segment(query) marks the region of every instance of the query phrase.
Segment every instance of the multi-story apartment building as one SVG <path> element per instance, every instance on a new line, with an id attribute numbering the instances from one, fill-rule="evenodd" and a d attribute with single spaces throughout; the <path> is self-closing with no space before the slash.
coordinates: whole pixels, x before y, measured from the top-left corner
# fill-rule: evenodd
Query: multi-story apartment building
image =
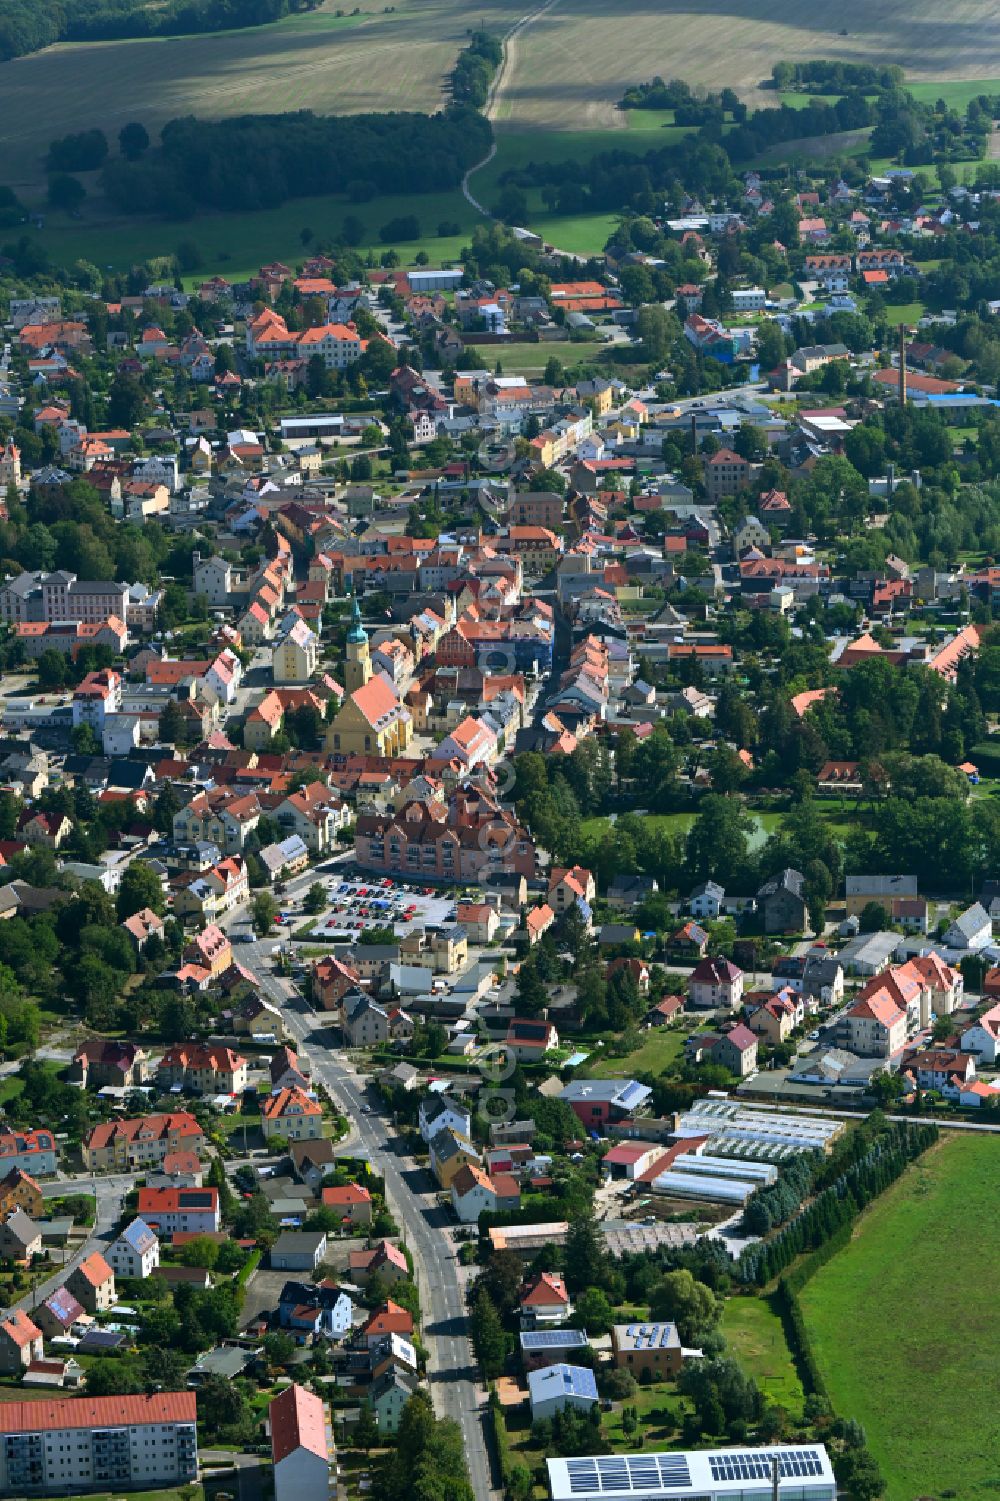
<path id="1" fill-rule="evenodd" d="M 162 1057 L 159 1066 L 160 1081 L 167 1087 L 177 1085 L 200 1094 L 235 1094 L 246 1088 L 248 1064 L 246 1058 L 226 1046 L 195 1043 L 174 1044 Z"/>
<path id="2" fill-rule="evenodd" d="M 195 1393 L 189 1391 L 144 1395 L 59 1399 L 4 1403 L 0 1412 L 0 1493 L 7 1495 L 73 1495 L 96 1491 L 115 1492 L 179 1486 L 197 1481 L 198 1465 Z"/>
<path id="3" fill-rule="evenodd" d="M 57 1151 L 53 1134 L 46 1130 L 30 1130 L 26 1132 L 13 1132 L 0 1135 L 0 1172 L 8 1174 L 14 1169 L 19 1169 L 35 1177 L 51 1175 L 57 1170 Z"/>
<path id="4" fill-rule="evenodd" d="M 126 584 L 112 581 L 78 580 L 75 574 L 60 570 L 56 572 L 24 572 L 0 587 L 0 616 L 6 623 L 35 622 L 73 622 L 97 623 L 112 616 L 124 623 L 127 618 L 129 588 Z"/>
<path id="5" fill-rule="evenodd" d="M 160 1164 L 168 1154 L 178 1151 L 200 1151 L 204 1141 L 204 1133 L 195 1118 L 187 1112 L 173 1112 L 144 1117 L 102 1122 L 91 1128 L 82 1142 L 83 1163 L 88 1171 L 107 1169 L 125 1169 Z"/>
<path id="6" fill-rule="evenodd" d="M 428 803 L 412 803 L 398 813 L 359 815 L 355 828 L 355 857 L 362 866 L 380 871 L 446 881 L 478 881 L 483 874 L 492 871 L 508 871 L 531 878 L 536 872 L 536 850 L 529 834 L 509 811 L 483 803 L 477 809 L 453 804 L 448 808 Z"/>
<path id="7" fill-rule="evenodd" d="M 143 1221 L 160 1234 L 188 1233 L 192 1234 L 215 1233 L 220 1227 L 219 1190 L 214 1187 L 144 1187 L 139 1189 L 138 1212 Z"/>

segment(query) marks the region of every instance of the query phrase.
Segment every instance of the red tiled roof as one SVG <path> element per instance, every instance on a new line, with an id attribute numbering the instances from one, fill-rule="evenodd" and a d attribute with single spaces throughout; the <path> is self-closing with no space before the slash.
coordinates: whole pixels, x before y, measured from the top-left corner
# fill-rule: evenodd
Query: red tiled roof
<path id="1" fill-rule="evenodd" d="M 124 1395 L 104 1397 L 84 1397 L 4 1403 L 2 1411 L 2 1429 L 8 1434 L 65 1429 L 87 1429 L 169 1423 L 195 1424 L 196 1418 L 196 1400 L 194 1392 L 163 1392 L 149 1395 Z"/>
<path id="2" fill-rule="evenodd" d="M 325 1460 L 329 1458 L 326 1430 L 326 1413 L 322 1399 L 298 1385 L 293 1384 L 274 1398 L 269 1407 L 273 1464 L 277 1464 L 297 1449 L 303 1448 Z"/>

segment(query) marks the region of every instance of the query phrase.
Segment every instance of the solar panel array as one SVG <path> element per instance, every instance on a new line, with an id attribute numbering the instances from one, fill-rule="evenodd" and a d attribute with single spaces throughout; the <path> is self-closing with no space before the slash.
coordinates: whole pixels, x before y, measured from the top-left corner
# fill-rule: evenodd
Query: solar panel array
<path id="1" fill-rule="evenodd" d="M 633 1341 L 634 1349 L 638 1351 L 667 1347 L 676 1342 L 675 1325 L 668 1323 L 663 1324 L 639 1325 L 627 1325 L 626 1333 Z"/>
<path id="2" fill-rule="evenodd" d="M 610 1495 L 623 1495 L 637 1492 L 646 1493 L 669 1487 L 691 1487 L 691 1478 L 687 1458 L 684 1453 L 651 1455 L 605 1456 L 567 1459 L 566 1466 L 572 1495 L 597 1493 Z"/>
<path id="3" fill-rule="evenodd" d="M 772 1453 L 766 1450 L 751 1452 L 725 1452 L 708 1456 L 713 1481 L 756 1480 L 770 1480 L 772 1473 Z M 817 1450 L 791 1450 L 778 1453 L 780 1479 L 822 1475 L 825 1471 Z"/>
<path id="4" fill-rule="evenodd" d="M 568 1329 L 552 1329 L 550 1330 L 528 1331 L 521 1334 L 521 1348 L 528 1350 L 572 1346 L 581 1347 L 587 1344 L 586 1334 L 582 1330 Z"/>

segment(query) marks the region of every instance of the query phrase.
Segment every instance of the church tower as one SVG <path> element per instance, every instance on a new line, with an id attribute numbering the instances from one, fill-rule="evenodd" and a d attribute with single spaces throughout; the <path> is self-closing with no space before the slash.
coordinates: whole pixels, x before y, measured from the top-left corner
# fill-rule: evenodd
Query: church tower
<path id="1" fill-rule="evenodd" d="M 346 693 L 351 694 L 368 682 L 371 676 L 371 663 L 368 639 L 362 624 L 358 603 L 355 595 L 352 605 L 351 623 L 346 640 L 346 659 L 344 671 L 344 684 Z"/>

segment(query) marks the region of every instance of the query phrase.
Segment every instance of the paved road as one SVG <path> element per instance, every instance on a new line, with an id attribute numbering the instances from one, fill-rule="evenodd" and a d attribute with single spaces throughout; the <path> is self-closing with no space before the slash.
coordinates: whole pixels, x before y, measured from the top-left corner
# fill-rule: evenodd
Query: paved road
<path id="1" fill-rule="evenodd" d="M 87 1176 L 50 1182 L 43 1185 L 43 1196 L 47 1198 L 61 1197 L 75 1193 L 88 1193 L 96 1195 L 96 1217 L 95 1224 L 85 1242 L 59 1269 L 55 1274 L 36 1286 L 32 1291 L 12 1307 L 30 1310 L 61 1286 L 75 1267 L 93 1252 L 104 1250 L 121 1216 L 124 1199 L 134 1186 L 134 1175 Z"/>
<path id="2" fill-rule="evenodd" d="M 373 1111 L 368 1114 L 364 1082 L 345 1059 L 325 1016 L 314 1014 L 289 983 L 258 963 L 257 945 L 245 945 L 240 960 L 255 973 L 263 994 L 281 1008 L 287 1029 L 308 1052 L 313 1075 L 326 1089 L 353 1124 L 352 1149 L 364 1153 L 385 1181 L 387 1197 L 411 1253 L 421 1297 L 424 1342 L 428 1350 L 428 1379 L 437 1413 L 453 1418 L 461 1428 L 470 1477 L 477 1501 L 491 1501 L 500 1494 L 494 1487 L 485 1431 L 485 1394 L 478 1381 L 469 1338 L 462 1279 L 448 1213 L 438 1206 L 430 1175 L 405 1154 L 388 1121 Z"/>

